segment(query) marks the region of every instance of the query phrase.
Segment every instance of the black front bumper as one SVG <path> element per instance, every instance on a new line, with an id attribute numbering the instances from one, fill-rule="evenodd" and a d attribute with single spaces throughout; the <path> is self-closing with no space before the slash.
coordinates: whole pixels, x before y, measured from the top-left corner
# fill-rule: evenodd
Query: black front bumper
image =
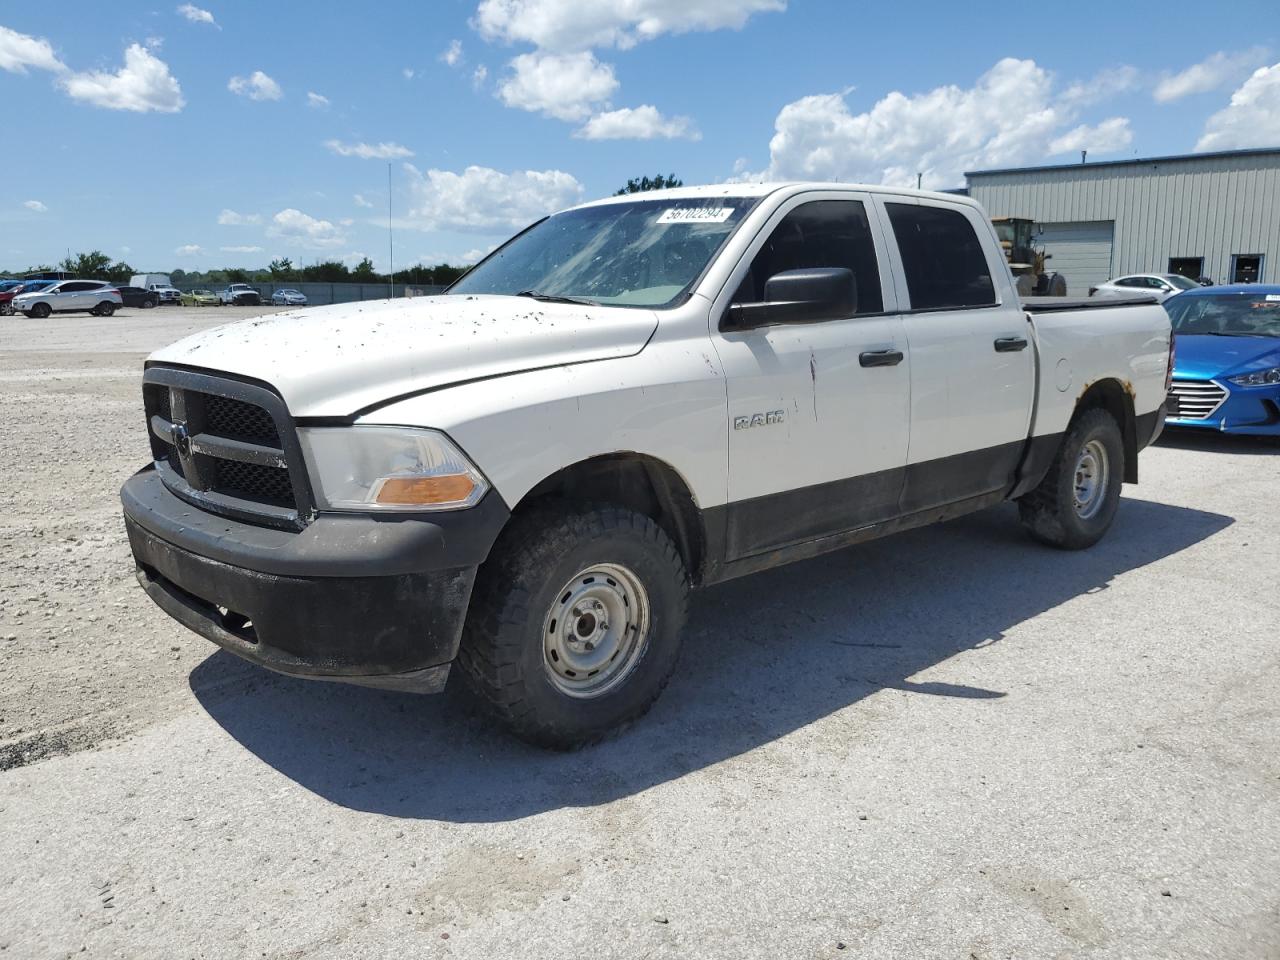
<path id="1" fill-rule="evenodd" d="M 128 479 L 121 492 L 126 526 L 141 585 L 158 605 L 185 626 L 241 657 L 285 674 L 425 693 L 441 691 L 456 653 L 477 567 L 486 557 L 509 513 L 499 497 L 492 492 L 474 509 L 422 519 L 379 519 L 362 515 L 321 515 L 299 532 L 257 526 L 206 513 L 171 494 L 150 467 Z"/>

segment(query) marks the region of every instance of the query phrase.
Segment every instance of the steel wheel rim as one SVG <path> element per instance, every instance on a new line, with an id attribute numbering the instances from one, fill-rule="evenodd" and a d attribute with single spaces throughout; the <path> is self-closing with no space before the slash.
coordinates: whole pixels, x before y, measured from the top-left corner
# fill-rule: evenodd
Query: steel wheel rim
<path id="1" fill-rule="evenodd" d="M 616 564 L 595 564 L 574 575 L 558 592 L 544 621 L 543 630 L 543 663 L 548 678 L 554 687 L 572 698 L 587 699 L 601 696 L 624 682 L 639 662 L 648 644 L 651 620 L 647 592 L 637 576 L 627 568 Z"/>
<path id="2" fill-rule="evenodd" d="M 1078 517 L 1085 520 L 1093 518 L 1102 509 L 1109 484 L 1110 465 L 1109 458 L 1105 445 L 1098 439 L 1088 441 L 1084 446 L 1078 458 L 1073 477 L 1073 492 L 1074 506 Z"/>

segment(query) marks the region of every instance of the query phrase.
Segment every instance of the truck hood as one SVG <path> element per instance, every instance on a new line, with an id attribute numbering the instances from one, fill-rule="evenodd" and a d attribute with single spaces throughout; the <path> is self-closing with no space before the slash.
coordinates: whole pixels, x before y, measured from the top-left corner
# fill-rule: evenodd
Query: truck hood
<path id="1" fill-rule="evenodd" d="M 1280 366 L 1280 338 L 1265 336 L 1228 336 L 1179 334 L 1176 338 L 1175 377 L 1191 379 L 1212 379 L 1230 375 L 1237 375 Z"/>
<path id="2" fill-rule="evenodd" d="M 295 417 L 347 416 L 397 397 L 462 382 L 554 366 L 635 355 L 643 348 L 657 327 L 657 315 L 651 310 L 546 303 L 520 297 L 457 295 L 351 303 L 282 312 L 203 331 L 152 354 L 149 362 L 199 367 L 263 381 L 277 389 Z"/>

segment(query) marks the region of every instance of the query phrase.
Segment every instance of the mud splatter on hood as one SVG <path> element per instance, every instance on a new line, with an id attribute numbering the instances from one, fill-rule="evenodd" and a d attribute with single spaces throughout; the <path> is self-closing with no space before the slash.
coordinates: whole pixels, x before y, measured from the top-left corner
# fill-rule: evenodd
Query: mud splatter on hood
<path id="1" fill-rule="evenodd" d="M 344 304 L 278 313 L 204 331 L 153 353 L 149 361 L 195 366 L 265 381 L 279 391 L 295 416 L 344 416 L 392 397 L 449 384 L 551 366 L 634 355 L 642 349 L 656 329 L 657 315 L 649 310 L 543 303 L 526 298 L 490 296 L 444 296 Z"/>

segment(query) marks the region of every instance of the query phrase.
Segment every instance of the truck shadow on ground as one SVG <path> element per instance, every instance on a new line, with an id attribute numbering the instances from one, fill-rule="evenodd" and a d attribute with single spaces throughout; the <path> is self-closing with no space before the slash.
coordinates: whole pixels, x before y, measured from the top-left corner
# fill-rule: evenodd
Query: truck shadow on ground
<path id="1" fill-rule="evenodd" d="M 190 674 L 190 687 L 210 716 L 249 751 L 305 788 L 344 807 L 394 816 L 464 822 L 506 821 L 564 807 L 591 806 L 633 794 L 751 750 L 888 688 L 924 695 L 998 701 L 1004 693 L 975 686 L 910 681 L 912 676 L 959 653 L 1000 641 L 1008 629 L 1082 594 L 1104 590 L 1115 577 L 1186 549 L 1232 524 L 1228 516 L 1126 498 L 1110 535 L 1093 550 L 1075 553 L 1054 551 L 1029 542 L 1017 525 L 1015 508 L 1004 506 L 929 529 L 915 531 L 712 588 L 695 596 L 680 667 L 652 712 L 622 736 L 576 754 L 556 754 L 527 747 L 497 730 L 454 678 L 445 696 L 427 698 L 279 677 L 218 651 Z"/>

